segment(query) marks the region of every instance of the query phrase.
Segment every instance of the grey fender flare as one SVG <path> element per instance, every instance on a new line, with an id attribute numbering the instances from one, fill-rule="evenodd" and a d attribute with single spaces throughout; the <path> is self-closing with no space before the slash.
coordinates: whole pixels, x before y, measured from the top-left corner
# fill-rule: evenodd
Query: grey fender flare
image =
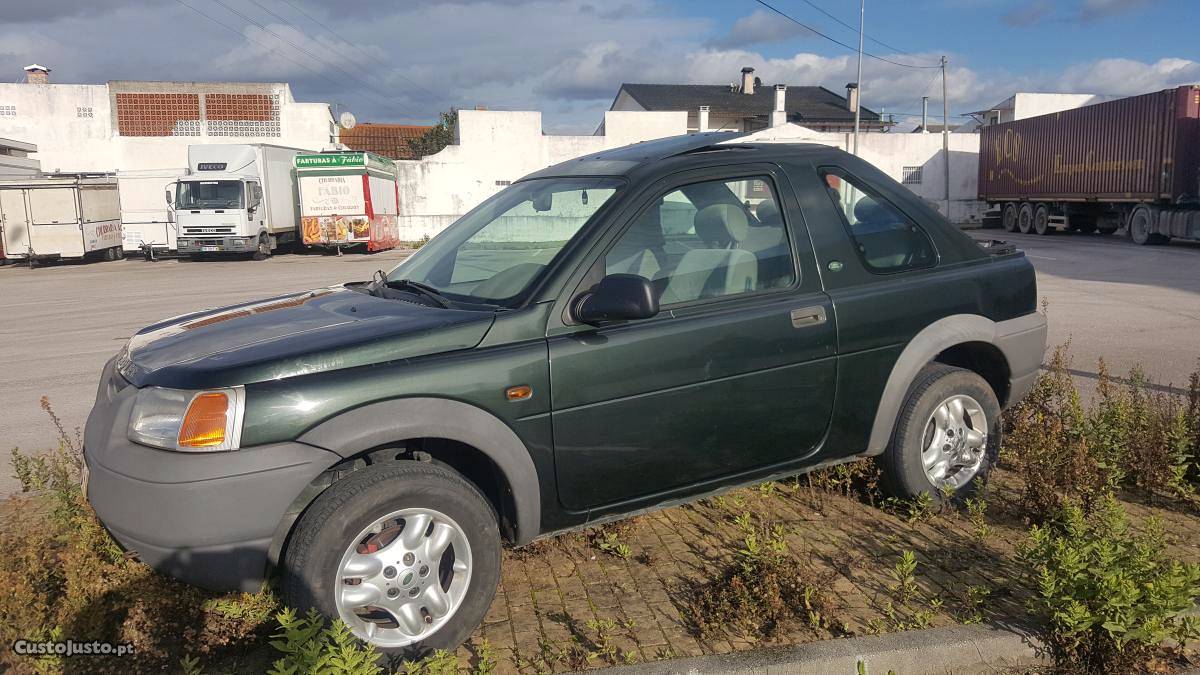
<path id="1" fill-rule="evenodd" d="M 980 315 L 966 314 L 953 315 L 937 320 L 916 334 L 903 349 L 891 371 L 880 400 L 871 431 L 867 455 L 877 455 L 883 453 L 891 439 L 897 416 L 910 386 L 918 372 L 944 350 L 964 342 L 981 342 L 995 345 L 1008 361 L 1011 380 L 1029 381 L 1040 366 L 1045 347 L 1046 327 L 1045 317 L 1037 312 L 1010 320 L 996 322 Z"/>
<path id="2" fill-rule="evenodd" d="M 497 465 L 511 489 L 515 510 L 515 543 L 524 544 L 540 534 L 540 486 L 536 468 L 526 446 L 509 426 L 487 411 L 462 402 L 446 399 L 413 397 L 376 402 L 348 411 L 321 423 L 298 437 L 298 441 L 329 450 L 343 457 L 350 457 L 369 449 L 412 438 L 442 438 L 467 444 L 483 452 Z"/>

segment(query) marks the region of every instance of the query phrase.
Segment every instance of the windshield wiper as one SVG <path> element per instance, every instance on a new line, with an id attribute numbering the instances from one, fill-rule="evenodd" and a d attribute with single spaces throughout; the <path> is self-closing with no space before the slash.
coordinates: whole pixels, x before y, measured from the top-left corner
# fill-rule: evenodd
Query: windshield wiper
<path id="1" fill-rule="evenodd" d="M 397 290 L 414 292 L 435 302 L 439 306 L 444 309 L 451 309 L 451 302 L 432 287 L 422 283 L 404 279 L 394 281 L 388 280 L 384 282 L 387 287 Z"/>

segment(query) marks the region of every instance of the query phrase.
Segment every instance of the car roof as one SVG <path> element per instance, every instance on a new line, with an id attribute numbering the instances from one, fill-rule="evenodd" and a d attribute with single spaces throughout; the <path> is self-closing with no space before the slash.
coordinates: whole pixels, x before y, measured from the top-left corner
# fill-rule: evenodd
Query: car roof
<path id="1" fill-rule="evenodd" d="M 521 180 L 551 177 L 578 176 L 625 176 L 641 168 L 666 159 L 688 155 L 711 157 L 712 153 L 737 152 L 743 160 L 748 152 L 758 154 L 763 159 L 769 159 L 781 154 L 794 154 L 799 150 L 830 150 L 829 146 L 811 143 L 750 142 L 739 143 L 735 140 L 750 135 L 745 132 L 728 132 L 717 131 L 694 133 L 641 142 L 602 151 L 562 162 L 530 174 Z"/>

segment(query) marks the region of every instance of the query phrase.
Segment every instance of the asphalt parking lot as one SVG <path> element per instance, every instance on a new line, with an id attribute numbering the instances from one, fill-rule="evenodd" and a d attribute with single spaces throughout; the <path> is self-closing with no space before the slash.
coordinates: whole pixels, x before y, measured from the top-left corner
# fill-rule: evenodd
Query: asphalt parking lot
<path id="1" fill-rule="evenodd" d="M 46 395 L 67 427 L 82 426 L 92 402 L 100 368 L 137 329 L 160 319 L 210 307 L 369 277 L 377 269 L 390 269 L 407 255 L 403 250 L 369 255 L 283 255 L 261 262 L 242 260 L 192 262 L 128 260 L 104 263 L 50 265 L 31 270 L 24 266 L 0 266 L 0 440 L 0 444 L 40 450 L 54 443 L 54 430 L 39 406 L 39 398 Z M 1103 356 L 1114 373 L 1123 373 L 1136 363 L 1142 364 L 1152 382 L 1183 388 L 1200 355 L 1200 244 L 1174 244 L 1164 247 L 1139 247 L 1122 238 L 1093 235 L 1023 235 L 993 230 L 972 232 L 976 238 L 1003 238 L 1023 248 L 1039 271 L 1040 295 L 1048 301 L 1052 345 L 1072 339 L 1073 368 L 1086 396 L 1094 379 L 1096 357 Z M 8 471 L 0 471 L 0 496 L 16 488 Z"/>

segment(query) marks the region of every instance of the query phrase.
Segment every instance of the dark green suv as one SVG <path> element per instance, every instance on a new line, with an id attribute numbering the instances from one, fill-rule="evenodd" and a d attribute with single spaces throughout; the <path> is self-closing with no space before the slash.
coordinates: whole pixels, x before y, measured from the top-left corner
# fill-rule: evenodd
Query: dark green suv
<path id="1" fill-rule="evenodd" d="M 867 457 L 876 458 L 894 495 L 962 496 L 984 480 L 1000 445 L 1000 410 L 1026 393 L 1044 356 L 1045 320 L 1036 310 L 1035 272 L 1021 252 L 979 246 L 899 184 L 859 159 L 825 146 L 759 143 L 719 133 L 689 135 L 614 149 L 550 167 L 515 183 L 470 212 L 395 269 L 374 279 L 174 318 L 144 329 L 106 366 L 85 434 L 88 499 L 117 540 L 159 570 L 204 587 L 255 589 L 272 566 L 279 568 L 285 601 L 343 619 L 357 635 L 387 651 L 413 652 L 460 643 L 480 623 L 497 589 L 503 541 L 512 545 L 746 484 Z"/>

